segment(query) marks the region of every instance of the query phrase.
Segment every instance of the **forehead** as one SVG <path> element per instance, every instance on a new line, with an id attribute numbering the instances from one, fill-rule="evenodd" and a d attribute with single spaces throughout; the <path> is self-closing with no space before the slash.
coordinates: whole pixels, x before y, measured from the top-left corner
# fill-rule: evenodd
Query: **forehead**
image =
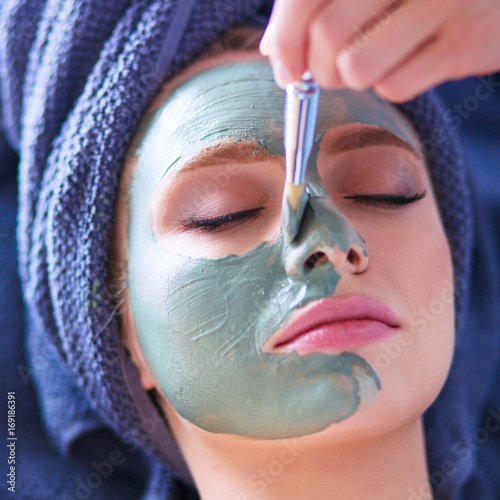
<path id="1" fill-rule="evenodd" d="M 146 122 L 142 143 L 139 148 L 139 164 L 142 151 L 147 153 L 149 166 L 153 155 L 159 159 L 164 173 L 173 166 L 180 168 L 182 160 L 218 143 L 230 141 L 258 141 L 276 153 L 283 154 L 283 118 L 285 99 L 284 92 L 275 85 L 271 67 L 266 59 L 245 60 L 225 62 L 203 70 L 179 84 Z M 411 125 L 400 111 L 371 92 L 359 92 L 344 89 L 322 92 L 320 102 L 316 134 L 320 134 L 331 128 L 352 123 L 359 123 L 379 126 L 402 138 L 416 149 L 420 149 L 418 138 Z"/>

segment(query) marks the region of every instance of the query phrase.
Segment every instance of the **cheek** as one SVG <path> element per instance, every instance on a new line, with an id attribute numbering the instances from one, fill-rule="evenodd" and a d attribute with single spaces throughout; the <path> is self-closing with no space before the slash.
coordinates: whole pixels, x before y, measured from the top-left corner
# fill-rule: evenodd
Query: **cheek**
<path id="1" fill-rule="evenodd" d="M 355 213 L 350 219 L 354 227 L 365 240 L 370 259 L 369 276 L 370 283 L 385 286 L 387 290 L 393 290 L 403 302 L 404 314 L 416 316 L 421 308 L 431 308 L 436 316 L 440 316 L 439 308 L 433 301 L 440 299 L 450 304 L 452 300 L 453 280 L 453 271 L 449 247 L 446 236 L 433 195 L 429 193 L 427 197 L 413 205 L 394 212 L 379 210 Z"/>
<path id="2" fill-rule="evenodd" d="M 390 415 L 398 415 L 403 420 L 420 415 L 436 398 L 446 379 L 453 354 L 454 336 L 453 272 L 449 247 L 434 201 L 429 199 L 417 216 L 407 220 L 392 221 L 386 228 L 379 224 L 376 232 L 367 226 L 359 229 L 361 235 L 366 239 L 372 273 L 372 281 L 387 290 L 391 290 L 391 303 L 397 304 L 402 321 L 401 333 L 375 346 L 365 353 L 367 360 L 380 377 L 382 386 L 381 396 L 377 402 L 377 409 L 390 420 Z"/>
<path id="3" fill-rule="evenodd" d="M 427 204 L 415 218 L 392 221 L 386 231 L 382 230 L 367 236 L 367 244 L 374 266 L 382 271 L 391 281 L 394 287 L 404 300 L 411 318 L 410 322 L 415 321 L 424 310 L 429 310 L 433 318 L 432 322 L 439 321 L 439 317 L 447 311 L 446 304 L 453 305 L 453 272 L 449 247 L 436 207 L 433 202 Z M 444 303 L 440 306 L 435 302 L 440 301 Z"/>

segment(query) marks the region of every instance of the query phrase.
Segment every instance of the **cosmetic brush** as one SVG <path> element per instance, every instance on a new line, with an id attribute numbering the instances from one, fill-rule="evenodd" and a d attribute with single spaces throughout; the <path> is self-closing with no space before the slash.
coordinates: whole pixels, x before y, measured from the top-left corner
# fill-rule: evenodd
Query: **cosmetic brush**
<path id="1" fill-rule="evenodd" d="M 299 232 L 300 225 L 308 198 L 305 189 L 307 178 L 307 165 L 313 147 L 320 93 L 319 87 L 312 79 L 311 74 L 307 70 L 300 81 L 290 83 L 286 88 L 286 95 L 284 125 L 284 136 L 286 175 L 282 209 L 282 233 L 287 244 L 293 241 Z"/>

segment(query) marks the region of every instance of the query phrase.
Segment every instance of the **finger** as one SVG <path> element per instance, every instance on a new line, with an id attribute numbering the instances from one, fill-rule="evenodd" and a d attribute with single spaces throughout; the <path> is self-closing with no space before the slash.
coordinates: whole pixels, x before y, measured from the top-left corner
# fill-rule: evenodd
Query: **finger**
<path id="1" fill-rule="evenodd" d="M 313 21 L 309 31 L 310 35 L 307 64 L 314 78 L 322 88 L 333 88 L 343 86 L 337 72 L 335 61 L 340 48 L 360 30 L 360 26 L 363 26 L 372 19 L 376 19 L 386 7 L 387 0 L 366 0 L 361 10 L 358 6 L 353 9 L 351 0 L 337 0 L 319 13 Z"/>
<path id="2" fill-rule="evenodd" d="M 277 6 L 280 0 L 276 0 L 274 5 L 267 25 L 259 45 L 259 49 L 260 53 L 264 56 L 270 56 L 272 51 L 272 42 L 274 38 L 274 34 L 273 34 L 277 9 L 280 9 Z"/>
<path id="3" fill-rule="evenodd" d="M 394 102 L 404 102 L 447 80 L 453 75 L 459 75 L 462 71 L 464 54 L 456 49 L 456 45 L 451 43 L 445 35 L 427 44 L 388 75 L 384 77 L 374 85 L 374 89 L 382 98 Z"/>
<path id="4" fill-rule="evenodd" d="M 364 26 L 377 23 L 383 26 L 387 21 L 389 14 L 388 0 L 365 0 L 362 9 L 353 4 L 351 0 L 336 0 L 320 12 L 318 10 L 309 28 L 309 42 L 307 58 L 307 65 L 318 84 L 323 88 L 334 88 L 343 86 L 338 76 L 335 62 L 338 52 L 347 41 L 353 39 L 362 32 Z"/>
<path id="5" fill-rule="evenodd" d="M 266 31 L 270 29 L 270 35 L 264 37 L 266 46 L 265 50 L 270 57 L 278 84 L 282 86 L 292 79 L 298 79 L 306 69 L 307 27 L 315 11 L 331 0 L 276 0 L 273 9 L 270 24 Z"/>
<path id="6" fill-rule="evenodd" d="M 420 0 L 412 2 L 405 3 L 391 15 L 390 21 L 376 36 L 372 36 L 366 45 L 360 50 L 355 50 L 351 46 L 340 52 L 337 58 L 337 68 L 342 79 L 347 86 L 359 90 L 368 88 L 415 52 L 436 34 L 442 21 L 438 13 L 431 9 L 428 1 Z"/>
<path id="7" fill-rule="evenodd" d="M 271 47 L 272 33 L 274 25 L 272 21 L 272 13 L 271 16 L 259 44 L 259 51 L 262 56 L 269 56 L 271 53 Z"/>

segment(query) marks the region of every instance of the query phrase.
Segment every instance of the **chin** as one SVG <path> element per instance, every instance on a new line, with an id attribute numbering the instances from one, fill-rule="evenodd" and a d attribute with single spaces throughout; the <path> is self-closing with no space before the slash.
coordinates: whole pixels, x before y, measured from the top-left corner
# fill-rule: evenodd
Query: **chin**
<path id="1" fill-rule="evenodd" d="M 398 334 L 381 342 L 359 348 L 352 352 L 366 360 L 379 376 L 382 389 L 374 396 L 372 392 L 362 393 L 360 405 L 355 413 L 340 422 L 334 423 L 322 431 L 297 438 L 304 443 L 319 447 L 366 442 L 391 433 L 410 425 L 417 424 L 425 411 L 434 401 L 445 383 L 451 363 L 454 345 L 454 319 L 452 311 L 448 318 L 442 318 L 441 325 L 434 325 L 427 331 L 406 335 Z M 408 343 L 409 338 L 415 339 Z"/>

